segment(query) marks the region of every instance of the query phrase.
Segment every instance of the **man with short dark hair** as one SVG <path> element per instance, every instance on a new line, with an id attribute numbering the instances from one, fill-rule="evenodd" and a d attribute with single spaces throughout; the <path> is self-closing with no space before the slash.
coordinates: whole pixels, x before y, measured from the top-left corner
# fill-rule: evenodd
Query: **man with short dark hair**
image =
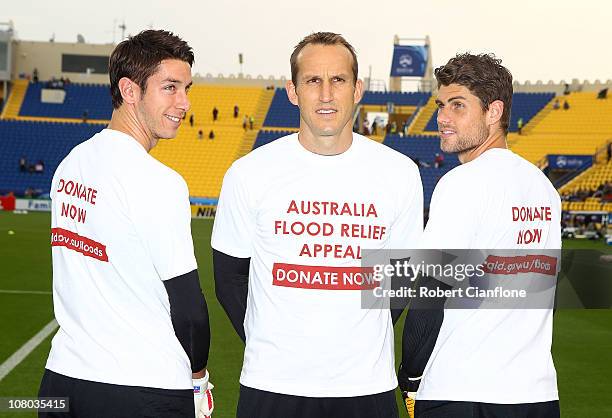
<path id="1" fill-rule="evenodd" d="M 308 36 L 295 47 L 290 59 L 292 79 L 286 85 L 289 100 L 300 108 L 300 132 L 276 140 L 251 152 L 233 164 L 225 175 L 214 224 L 212 239 L 216 294 L 240 337 L 246 342 L 237 415 L 241 418 L 277 418 L 398 417 L 394 392 L 397 382 L 394 370 L 392 318 L 388 309 L 361 308 L 361 290 L 374 284 L 360 278 L 362 249 L 400 248 L 415 244 L 422 231 L 422 188 L 418 168 L 409 158 L 352 131 L 354 109 L 362 96 L 363 83 L 358 78 L 357 58 L 354 49 L 341 35 L 321 31 Z"/>
<path id="2" fill-rule="evenodd" d="M 213 408 L 207 369 L 210 335 L 207 306 L 201 291 L 190 228 L 190 210 L 187 185 L 181 176 L 149 155 L 149 151 L 162 139 L 174 138 L 190 104 L 187 94 L 192 83 L 191 68 L 194 58 L 189 44 L 169 32 L 148 29 L 120 43 L 111 54 L 109 68 L 113 113 L 108 127 L 73 149 L 57 168 L 51 184 L 52 212 L 51 239 L 53 266 L 54 312 L 60 328 L 54 338 L 39 392 L 40 397 L 69 397 L 70 417 L 209 417 Z M 68 416 L 41 412 L 40 417 Z M 155 204 L 149 204 L 156 195 Z"/>
<path id="3" fill-rule="evenodd" d="M 512 75 L 493 55 L 461 54 L 435 70 L 439 90 L 436 102 L 438 109 L 437 119 L 442 151 L 457 154 L 461 164 L 440 179 L 432 196 L 428 221 L 420 247 L 430 249 L 561 249 L 559 194 L 544 174 L 535 166 L 507 149 L 506 139 L 508 132 L 512 100 Z M 405 324 L 400 384 L 409 405 L 416 399 L 416 417 L 440 418 L 445 417 L 553 418 L 559 416 L 559 408 L 556 375 L 551 353 L 553 307 L 540 309 L 475 309 L 409 310 Z M 524 221 L 512 215 L 518 208 L 534 208 L 545 211 L 546 216 Z M 521 233 L 528 228 L 540 230 L 539 238 L 528 243 L 521 239 Z"/>

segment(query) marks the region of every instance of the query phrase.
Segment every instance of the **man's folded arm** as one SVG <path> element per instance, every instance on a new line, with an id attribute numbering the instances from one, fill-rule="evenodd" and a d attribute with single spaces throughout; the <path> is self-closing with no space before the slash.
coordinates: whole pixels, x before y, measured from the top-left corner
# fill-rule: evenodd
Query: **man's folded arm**
<path id="1" fill-rule="evenodd" d="M 178 339 L 189 358 L 191 363 L 192 373 L 200 375 L 206 367 L 208 360 L 210 344 L 210 330 L 209 319 L 206 301 L 201 289 L 197 269 L 190 272 L 163 282 L 169 297 L 171 319 L 175 333 Z"/>
<path id="2" fill-rule="evenodd" d="M 250 258 L 244 258 L 234 257 L 213 249 L 213 263 L 215 283 L 215 290 L 217 298 L 228 316 L 234 328 L 244 343 L 246 340 L 244 326 L 244 321 L 246 312 L 248 289 L 248 278 L 249 274 Z"/>

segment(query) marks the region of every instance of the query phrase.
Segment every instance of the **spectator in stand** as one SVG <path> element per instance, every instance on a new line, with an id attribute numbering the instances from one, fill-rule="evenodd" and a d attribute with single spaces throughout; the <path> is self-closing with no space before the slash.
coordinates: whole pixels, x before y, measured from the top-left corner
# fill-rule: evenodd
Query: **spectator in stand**
<path id="1" fill-rule="evenodd" d="M 366 117 L 363 121 L 362 126 L 362 134 L 368 136 L 366 135 L 370 135 L 369 124 L 369 122 L 367 118 Z"/>
<path id="2" fill-rule="evenodd" d="M 598 92 L 597 99 L 607 99 L 608 88 L 604 88 Z"/>
<path id="3" fill-rule="evenodd" d="M 237 118 L 239 114 L 239 107 L 237 104 L 234 106 L 233 113 L 234 118 Z"/>
<path id="4" fill-rule="evenodd" d="M 443 165 L 444 161 L 444 157 L 442 154 L 438 153 L 435 154 L 434 163 L 434 167 L 437 168 L 441 168 Z"/>
<path id="5" fill-rule="evenodd" d="M 518 134 L 521 135 L 522 135 L 522 129 L 524 124 L 523 119 L 524 118 L 520 117 L 517 122 Z"/>
<path id="6" fill-rule="evenodd" d="M 372 135 L 377 135 L 378 122 L 378 118 L 375 118 L 373 122 L 371 127 L 371 131 Z"/>
<path id="7" fill-rule="evenodd" d="M 219 111 L 216 107 L 214 107 L 212 112 L 213 118 L 213 122 L 217 121 L 218 117 Z"/>
<path id="8" fill-rule="evenodd" d="M 208 136 L 209 140 L 214 140 L 215 136 L 215 134 L 213 130 L 211 129 Z"/>
<path id="9" fill-rule="evenodd" d="M 38 70 L 37 68 L 34 68 L 32 77 L 32 81 L 35 83 L 38 83 L 39 79 L 39 75 Z"/>
<path id="10" fill-rule="evenodd" d="M 44 170 L 44 164 L 43 160 L 39 160 L 35 165 L 35 172 L 38 173 L 42 173 Z"/>
<path id="11" fill-rule="evenodd" d="M 249 118 L 249 126 L 250 130 L 253 130 L 254 126 L 254 122 L 255 120 L 253 115 L 252 114 Z"/>
<path id="12" fill-rule="evenodd" d="M 561 106 L 560 103 L 559 99 L 556 99 L 554 103 L 553 104 L 553 110 L 559 110 Z"/>
<path id="13" fill-rule="evenodd" d="M 189 123 L 192 128 L 194 125 L 194 114 L 192 113 L 189 118 Z"/>
<path id="14" fill-rule="evenodd" d="M 27 170 L 27 162 L 25 156 L 22 156 L 19 160 L 20 173 L 21 172 L 26 172 Z"/>
<path id="15" fill-rule="evenodd" d="M 565 100 L 563 105 L 563 109 L 565 110 L 569 110 L 570 108 L 570 106 L 567 100 Z"/>
<path id="16" fill-rule="evenodd" d="M 397 124 L 394 120 L 391 124 L 391 134 L 396 134 L 397 132 Z"/>
<path id="17" fill-rule="evenodd" d="M 198 132 L 197 137 L 199 140 L 203 139 L 203 131 L 200 129 Z"/>
<path id="18" fill-rule="evenodd" d="M 83 123 L 87 123 L 88 121 L 88 111 L 86 108 L 83 112 L 82 117 L 82 121 Z"/>
<path id="19" fill-rule="evenodd" d="M 245 115 L 243 118 L 243 120 L 242 124 L 243 128 L 246 132 L 247 128 L 248 118 L 248 115 Z"/>
<path id="20" fill-rule="evenodd" d="M 570 88 L 569 84 L 565 83 L 564 91 L 563 94 L 565 95 L 569 95 L 570 93 Z"/>

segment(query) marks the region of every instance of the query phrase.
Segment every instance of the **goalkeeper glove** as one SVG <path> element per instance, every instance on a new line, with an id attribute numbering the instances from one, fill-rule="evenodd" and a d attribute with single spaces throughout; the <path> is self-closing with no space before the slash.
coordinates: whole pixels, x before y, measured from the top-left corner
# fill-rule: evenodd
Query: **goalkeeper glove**
<path id="1" fill-rule="evenodd" d="M 207 370 L 204 377 L 199 379 L 193 379 L 194 407 L 195 405 L 195 418 L 210 418 L 214 408 L 214 402 L 212 393 L 213 385 L 209 381 L 209 374 Z"/>
<path id="2" fill-rule="evenodd" d="M 407 380 L 400 383 L 400 387 L 403 399 L 405 403 L 406 408 L 410 418 L 414 418 L 415 410 L 416 394 L 421 380 L 421 376 L 417 378 L 407 378 Z"/>

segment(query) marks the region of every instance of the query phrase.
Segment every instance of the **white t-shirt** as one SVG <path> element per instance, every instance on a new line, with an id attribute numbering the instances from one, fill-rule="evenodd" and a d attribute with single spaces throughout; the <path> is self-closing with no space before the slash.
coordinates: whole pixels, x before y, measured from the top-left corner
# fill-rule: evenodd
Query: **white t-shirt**
<path id="1" fill-rule="evenodd" d="M 397 386 L 394 365 L 393 325 L 388 309 L 361 309 L 361 299 L 360 256 L 363 249 L 402 248 L 416 244 L 422 232 L 422 186 L 418 169 L 408 157 L 355 133 L 349 150 L 339 155 L 323 156 L 309 152 L 299 143 L 297 134 L 292 134 L 259 148 L 234 163 L 225 175 L 212 235 L 212 248 L 234 257 L 251 258 L 247 307 L 245 322 L 246 346 L 240 383 L 246 386 L 277 393 L 314 397 L 343 397 L 367 395 L 392 390 Z"/>
<path id="2" fill-rule="evenodd" d="M 552 332 L 552 309 L 489 309 L 471 310 L 445 309 L 443 323 L 435 347 L 427 365 L 416 399 L 462 401 L 507 404 L 543 402 L 558 399 L 556 374 L 551 354 Z M 559 195 L 545 175 L 534 165 L 506 149 L 490 149 L 471 162 L 459 166 L 449 172 L 440 180 L 433 193 L 430 209 L 430 215 L 423 237 L 423 248 L 454 249 L 561 249 L 560 222 L 561 205 Z M 518 212 L 543 208 L 549 220 L 521 220 Z M 532 234 L 524 231 L 541 230 L 541 237 L 534 240 Z"/>
<path id="3" fill-rule="evenodd" d="M 151 157 L 135 139 L 121 132 L 106 129 L 73 149 L 57 168 L 51 186 L 52 210 L 52 246 L 54 310 L 60 329 L 54 337 L 46 368 L 69 377 L 104 383 L 172 389 L 188 389 L 192 387 L 190 360 L 176 337 L 171 320 L 168 295 L 162 282 L 197 269 L 190 229 L 191 216 L 186 183 L 176 172 Z"/>

